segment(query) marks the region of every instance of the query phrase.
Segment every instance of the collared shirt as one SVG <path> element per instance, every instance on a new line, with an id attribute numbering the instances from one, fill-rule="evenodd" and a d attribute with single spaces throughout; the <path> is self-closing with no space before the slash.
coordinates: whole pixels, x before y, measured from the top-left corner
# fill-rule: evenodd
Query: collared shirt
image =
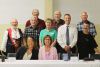
<path id="1" fill-rule="evenodd" d="M 6 30 L 4 34 L 2 44 L 1 43 L 0 49 L 5 52 L 6 52 L 6 46 L 8 38 L 8 30 Z M 10 33 L 12 34 L 11 37 L 15 39 L 17 39 L 21 37 L 19 31 L 17 27 L 16 31 L 11 27 L 12 32 Z"/>
<path id="2" fill-rule="evenodd" d="M 40 34 L 39 39 L 42 43 L 42 45 L 44 45 L 44 41 L 43 40 L 46 35 L 50 35 L 52 39 L 52 41 L 56 40 L 57 38 L 57 31 L 54 29 L 46 30 L 48 29 L 44 29 L 42 30 L 41 30 Z"/>
<path id="3" fill-rule="evenodd" d="M 90 25 L 90 30 L 89 31 L 92 36 L 93 36 L 97 35 L 96 28 L 95 30 L 95 25 L 89 21 L 88 22 Z M 77 24 L 77 27 L 78 31 L 82 31 L 83 22 L 79 22 L 81 23 Z"/>
<path id="4" fill-rule="evenodd" d="M 39 38 L 40 31 L 39 28 L 33 28 L 32 26 L 28 26 L 30 27 L 25 28 L 24 35 L 26 37 L 30 36 L 34 38 L 36 40 L 40 39 Z"/>
<path id="5" fill-rule="evenodd" d="M 24 32 L 24 36 L 26 37 L 30 36 L 34 38 L 36 42 L 37 47 L 39 47 L 39 38 L 40 32 L 42 29 L 42 27 L 36 27 L 34 28 L 31 26 L 28 27 L 27 26 Z"/>
<path id="6" fill-rule="evenodd" d="M 66 29 L 67 25 L 65 24 L 61 26 L 58 28 L 58 31 L 57 40 L 59 44 L 63 49 L 67 44 L 66 43 L 67 40 L 66 39 L 66 31 L 67 27 Z M 75 45 L 77 41 L 77 37 L 78 33 L 77 32 L 77 28 L 76 27 L 72 25 L 73 26 L 69 25 L 69 40 L 70 44 L 69 45 L 71 48 Z"/>

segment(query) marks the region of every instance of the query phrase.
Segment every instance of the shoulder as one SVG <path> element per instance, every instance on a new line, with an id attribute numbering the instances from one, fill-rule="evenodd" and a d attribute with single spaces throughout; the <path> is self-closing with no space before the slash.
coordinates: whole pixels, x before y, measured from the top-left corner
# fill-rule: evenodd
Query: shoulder
<path id="1" fill-rule="evenodd" d="M 29 26 L 24 28 L 26 29 L 24 30 L 29 29 L 31 28 L 31 26 Z"/>
<path id="2" fill-rule="evenodd" d="M 59 30 L 65 27 L 65 23 L 64 25 L 62 25 L 57 29 Z"/>
<path id="3" fill-rule="evenodd" d="M 18 49 L 21 50 L 25 50 L 28 49 L 24 46 L 22 46 Z"/>
<path id="4" fill-rule="evenodd" d="M 70 28 L 73 30 L 77 30 L 77 26 L 75 25 L 70 25 Z"/>
<path id="5" fill-rule="evenodd" d="M 46 31 L 46 29 L 45 29 L 44 29 L 39 32 L 41 33 Z"/>
<path id="6" fill-rule="evenodd" d="M 63 21 L 65 20 L 61 19 L 59 20 Z"/>
<path id="7" fill-rule="evenodd" d="M 57 51 L 55 47 L 51 47 L 51 50 L 56 51 Z"/>
<path id="8" fill-rule="evenodd" d="M 50 29 L 54 32 L 58 32 L 54 29 Z"/>
<path id="9" fill-rule="evenodd" d="M 89 21 L 89 24 L 93 26 L 94 26 L 94 23 Z"/>
<path id="10" fill-rule="evenodd" d="M 45 48 L 45 46 L 41 46 L 43 47 L 40 47 L 39 51 L 43 51 Z"/>
<path id="11" fill-rule="evenodd" d="M 45 21 L 39 18 L 38 20 L 39 22 L 43 22 Z"/>

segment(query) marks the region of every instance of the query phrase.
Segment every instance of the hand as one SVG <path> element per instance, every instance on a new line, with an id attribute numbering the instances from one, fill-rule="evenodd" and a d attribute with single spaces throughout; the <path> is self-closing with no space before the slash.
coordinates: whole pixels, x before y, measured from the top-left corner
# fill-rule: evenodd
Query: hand
<path id="1" fill-rule="evenodd" d="M 70 51 L 71 46 L 70 48 L 70 46 L 65 46 L 64 49 L 66 52 Z"/>

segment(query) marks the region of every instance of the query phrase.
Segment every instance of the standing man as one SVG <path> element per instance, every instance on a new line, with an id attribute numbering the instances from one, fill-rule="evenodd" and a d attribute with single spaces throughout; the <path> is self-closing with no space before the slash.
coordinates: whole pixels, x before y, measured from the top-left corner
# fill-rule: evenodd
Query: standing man
<path id="1" fill-rule="evenodd" d="M 61 18 L 61 12 L 57 10 L 57 11 L 54 12 L 54 18 L 52 23 L 52 27 L 56 30 L 58 31 L 58 28 L 62 25 L 64 24 L 64 20 L 62 19 Z M 58 49 L 61 49 L 61 47 L 58 43 L 57 41 L 55 45 L 56 48 L 58 53 L 61 51 Z"/>
<path id="2" fill-rule="evenodd" d="M 73 26 L 70 24 L 71 20 L 71 18 L 70 14 L 65 14 L 64 17 L 65 24 L 59 27 L 58 29 L 58 33 L 57 40 L 59 44 L 62 48 L 61 54 L 66 54 L 64 53 L 68 54 L 71 50 L 71 47 L 72 49 L 75 45 L 77 41 L 77 28 Z M 64 55 L 62 58 L 63 60 L 67 60 L 63 58 L 64 57 L 65 57 Z"/>
<path id="3" fill-rule="evenodd" d="M 20 46 L 21 46 L 22 36 L 23 36 L 22 33 L 21 29 L 18 28 L 18 23 L 17 19 L 12 19 L 11 22 L 11 27 L 9 28 L 5 31 L 2 43 L 1 47 L 1 51 L 3 51 L 7 53 L 15 53 Z"/>
<path id="4" fill-rule="evenodd" d="M 34 40 L 35 38 L 36 47 L 39 48 L 39 38 L 40 32 L 43 28 L 43 26 L 37 24 L 39 24 L 37 21 L 37 16 L 32 16 L 30 20 L 31 25 L 25 28 L 24 35 L 24 37 L 28 37 L 29 36 L 33 37 Z"/>
<path id="5" fill-rule="evenodd" d="M 37 9 L 33 9 L 32 14 L 34 16 L 36 16 L 36 22 L 37 22 L 39 27 L 45 28 L 45 25 L 44 20 L 38 18 L 39 14 L 39 10 Z M 26 23 L 25 27 L 27 27 L 31 25 L 30 21 L 29 19 Z"/>
<path id="6" fill-rule="evenodd" d="M 59 11 L 55 11 L 54 13 L 54 17 L 52 25 L 53 28 L 57 30 L 60 26 L 64 24 L 64 20 L 62 19 L 61 18 L 61 12 Z"/>
<path id="7" fill-rule="evenodd" d="M 90 35 L 92 34 L 89 33 L 89 26 L 90 28 L 89 23 L 83 23 L 82 31 L 79 31 L 78 34 L 78 39 L 77 44 L 79 56 L 79 59 L 91 58 L 89 56 L 89 54 L 94 55 L 95 53 L 95 51 L 98 46 L 96 42 L 94 37 Z"/>
<path id="8" fill-rule="evenodd" d="M 89 32 L 94 38 L 97 34 L 95 27 L 95 25 L 91 22 L 88 20 L 88 16 L 87 12 L 83 12 L 82 11 L 81 16 L 82 21 L 78 24 L 77 25 L 78 31 L 82 31 L 83 22 L 84 23 L 88 23 L 90 25 Z"/>

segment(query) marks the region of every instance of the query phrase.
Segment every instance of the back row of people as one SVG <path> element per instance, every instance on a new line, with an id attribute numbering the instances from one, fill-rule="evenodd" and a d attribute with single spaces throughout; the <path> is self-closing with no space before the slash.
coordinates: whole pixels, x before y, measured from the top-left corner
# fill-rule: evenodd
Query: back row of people
<path id="1" fill-rule="evenodd" d="M 81 16 L 82 20 L 82 22 L 80 22 L 77 26 L 77 28 L 73 26 L 69 23 L 71 23 L 71 15 L 69 14 L 65 14 L 64 16 L 64 20 L 61 19 L 61 12 L 59 11 L 55 11 L 54 14 L 54 19 L 52 20 L 48 18 L 45 22 L 42 20 L 38 18 L 39 14 L 39 11 L 36 9 L 34 9 L 32 13 L 33 16 L 28 21 L 26 24 L 26 27 L 24 33 L 22 34 L 21 30 L 17 27 L 18 25 L 18 21 L 15 19 L 11 20 L 12 27 L 8 29 L 7 30 L 4 35 L 3 40 L 1 47 L 1 51 L 3 51 L 7 53 L 12 53 L 16 52 L 19 46 L 20 48 L 21 44 L 25 45 L 26 44 L 21 41 L 24 40 L 28 46 L 28 44 L 26 40 L 27 39 L 29 38 L 27 37 L 31 37 L 34 40 L 35 44 L 35 48 L 40 51 L 39 52 L 39 58 L 44 59 L 40 57 L 42 56 L 41 52 L 42 53 L 41 51 L 45 50 L 47 55 L 49 55 L 50 52 L 49 51 L 51 47 L 53 47 L 53 48 L 52 49 L 56 55 L 55 54 L 55 59 L 57 59 L 56 49 L 55 48 L 56 46 L 58 53 L 66 53 L 70 52 L 71 48 L 72 48 L 81 40 L 77 41 L 80 38 L 76 38 L 78 37 L 78 31 L 82 31 L 84 23 L 88 24 L 89 26 L 88 30 L 89 34 L 93 37 L 97 34 L 96 31 L 94 24 L 87 20 L 88 16 L 87 12 L 82 12 Z M 28 51 L 28 47 L 26 51 L 26 48 L 22 48 L 23 56 L 24 59 L 28 59 L 26 54 L 28 54 L 27 50 L 28 52 L 29 50 L 29 56 L 32 57 L 32 53 L 31 54 L 30 52 L 30 48 Z M 47 41 L 46 43 L 48 43 L 46 47 L 45 45 L 46 49 L 45 47 L 44 49 L 45 41 L 44 39 L 46 35 L 50 35 L 48 37 L 50 38 L 52 42 Z M 95 47 L 94 45 L 92 48 L 96 48 L 98 44 L 94 43 Z M 35 50 L 36 54 L 34 55 L 37 55 L 38 53 L 38 51 L 36 51 Z M 49 58 L 48 59 L 52 58 L 47 56 L 45 56 Z M 30 42 L 29 42 L 30 44 L 32 43 Z M 32 52 L 32 48 L 33 49 L 32 47 L 31 52 Z M 86 57 L 86 56 L 87 55 L 83 56 Z M 47 46 L 50 45 L 49 47 Z M 18 50 L 19 51 L 20 51 L 20 49 Z M 57 33 L 58 31 L 58 35 Z M 89 44 L 88 42 L 87 44 Z M 54 48 L 53 46 L 55 46 Z M 40 50 L 38 49 L 40 48 Z M 91 49 L 93 50 L 95 49 Z M 17 53 L 19 54 L 21 53 Z M 31 49 L 31 46 L 30 47 Z"/>

